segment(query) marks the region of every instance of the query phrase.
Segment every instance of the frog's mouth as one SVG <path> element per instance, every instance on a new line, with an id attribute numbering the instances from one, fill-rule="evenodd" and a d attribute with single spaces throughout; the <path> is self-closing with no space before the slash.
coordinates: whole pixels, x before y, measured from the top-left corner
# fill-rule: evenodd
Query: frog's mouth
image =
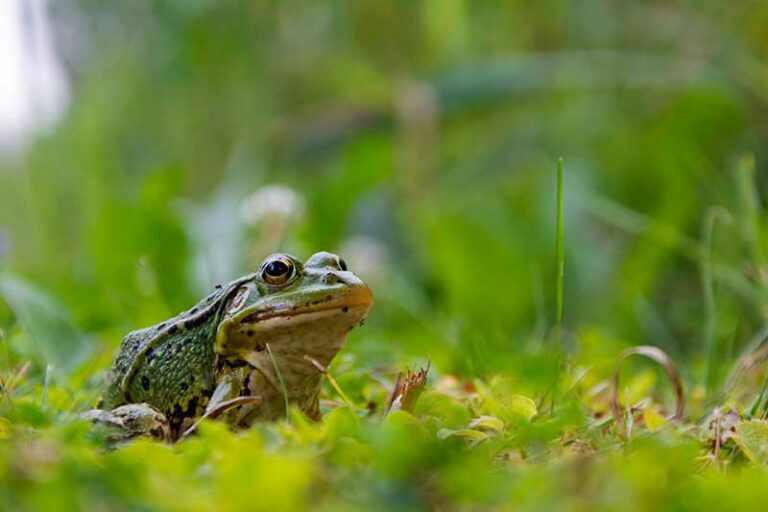
<path id="1" fill-rule="evenodd" d="M 296 304 L 278 303 L 272 306 L 262 307 L 251 313 L 247 313 L 234 319 L 235 323 L 242 325 L 264 324 L 268 320 L 280 318 L 290 319 L 311 318 L 317 318 L 319 313 L 327 312 L 332 313 L 338 311 L 346 312 L 353 310 L 368 309 L 372 303 L 372 291 L 366 286 L 353 286 L 340 293 L 330 293 L 321 297 Z"/>

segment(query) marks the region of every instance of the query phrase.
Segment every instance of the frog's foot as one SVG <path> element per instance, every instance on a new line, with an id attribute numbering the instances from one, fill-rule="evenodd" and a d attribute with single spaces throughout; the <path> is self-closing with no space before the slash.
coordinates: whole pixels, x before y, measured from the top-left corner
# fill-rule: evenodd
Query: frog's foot
<path id="1" fill-rule="evenodd" d="M 96 409 L 85 412 L 81 417 L 94 423 L 109 442 L 118 444 L 140 436 L 148 436 L 166 441 L 172 441 L 170 425 L 165 415 L 146 403 L 139 404 L 127 404 L 108 411 Z"/>

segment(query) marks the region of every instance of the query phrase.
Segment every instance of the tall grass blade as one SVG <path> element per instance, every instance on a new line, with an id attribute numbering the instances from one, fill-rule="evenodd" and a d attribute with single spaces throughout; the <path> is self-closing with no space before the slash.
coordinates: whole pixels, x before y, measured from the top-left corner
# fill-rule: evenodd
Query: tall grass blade
<path id="1" fill-rule="evenodd" d="M 556 226 L 556 300 L 555 323 L 555 365 L 553 385 L 551 392 L 552 397 L 551 404 L 551 413 L 554 414 L 557 399 L 559 391 L 559 382 L 561 366 L 562 352 L 562 323 L 563 301 L 564 277 L 564 258 L 565 254 L 564 241 L 564 211 L 563 158 L 559 157 L 557 167 L 557 195 Z"/>
<path id="2" fill-rule="evenodd" d="M 764 324 L 761 328 L 749 341 L 731 372 L 724 386 L 721 394 L 725 395 L 733 388 L 741 377 L 752 368 L 763 361 L 768 357 L 768 344 L 765 343 L 768 338 L 768 324 Z"/>
<path id="3" fill-rule="evenodd" d="M 701 258 L 701 283 L 704 297 L 705 317 L 703 337 L 705 350 L 705 371 L 704 380 L 706 393 L 709 397 L 716 386 L 718 378 L 717 358 L 718 352 L 716 332 L 717 317 L 714 288 L 712 257 L 712 246 L 715 226 L 717 221 L 728 222 L 731 215 L 721 207 L 712 207 L 705 218 L 702 231 Z"/>
<path id="4" fill-rule="evenodd" d="M 760 223 L 759 200 L 755 180 L 755 160 L 754 155 L 745 155 L 739 161 L 736 173 L 736 178 L 739 194 L 739 203 L 742 208 L 739 214 L 739 221 L 741 233 L 749 246 L 751 259 L 757 275 L 762 285 L 768 284 L 768 278 L 766 274 L 765 255 L 760 242 Z"/>
<path id="5" fill-rule="evenodd" d="M 289 421 L 289 405 L 288 394 L 284 379 L 271 350 L 269 343 L 266 343 L 266 349 L 270 358 L 272 364 L 277 376 L 280 386 L 283 397 L 286 417 Z"/>
<path id="6" fill-rule="evenodd" d="M 766 390 L 768 386 L 768 374 L 764 379 L 760 390 L 758 394 L 753 401 L 748 410 L 748 418 L 754 419 L 759 410 L 764 398 Z"/>

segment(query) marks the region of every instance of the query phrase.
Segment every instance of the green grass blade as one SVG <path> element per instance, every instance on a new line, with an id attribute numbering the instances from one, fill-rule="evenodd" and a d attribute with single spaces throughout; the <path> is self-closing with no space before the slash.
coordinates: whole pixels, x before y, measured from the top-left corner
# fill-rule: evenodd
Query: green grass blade
<path id="1" fill-rule="evenodd" d="M 749 246 L 750 254 L 753 264 L 762 284 L 768 284 L 768 278 L 765 274 L 766 270 L 765 257 L 760 241 L 760 208 L 755 179 L 755 159 L 753 155 L 746 155 L 740 159 L 736 173 L 736 178 L 739 194 L 741 209 L 739 213 L 739 222 L 742 235 L 746 240 Z"/>
<path id="2" fill-rule="evenodd" d="M 705 218 L 702 232 L 701 257 L 701 283 L 704 297 L 705 317 L 703 337 L 705 350 L 705 369 L 704 380 L 707 396 L 711 396 L 716 386 L 718 378 L 717 359 L 718 352 L 716 330 L 717 320 L 712 263 L 712 246 L 715 226 L 718 220 L 725 222 L 730 221 L 730 214 L 721 207 L 715 207 L 710 210 Z"/>
<path id="3" fill-rule="evenodd" d="M 289 421 L 288 411 L 289 413 L 289 405 L 287 389 L 285 383 L 284 379 L 282 375 L 275 359 L 271 350 L 269 343 L 266 343 L 266 348 L 279 382 L 281 388 L 281 392 L 283 396 L 286 417 Z"/>
<path id="4" fill-rule="evenodd" d="M 559 354 L 561 342 L 561 335 L 563 304 L 564 274 L 564 258 L 565 254 L 564 241 L 564 218 L 563 163 L 563 159 L 559 157 L 557 171 L 557 226 L 556 253 L 557 263 L 556 286 L 556 338 Z"/>
<path id="5" fill-rule="evenodd" d="M 559 379 L 562 354 L 562 323 L 563 301 L 564 275 L 564 258 L 565 254 L 564 239 L 564 220 L 563 159 L 559 157 L 557 167 L 557 185 L 556 242 L 556 300 L 555 323 L 555 366 L 553 386 L 551 391 L 552 395 L 552 403 L 551 412 L 554 413 L 557 398 L 559 391 Z"/>

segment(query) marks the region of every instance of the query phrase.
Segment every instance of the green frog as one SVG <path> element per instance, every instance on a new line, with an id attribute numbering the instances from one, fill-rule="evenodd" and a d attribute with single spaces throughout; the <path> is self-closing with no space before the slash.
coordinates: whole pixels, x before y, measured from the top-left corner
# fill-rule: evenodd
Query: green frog
<path id="1" fill-rule="evenodd" d="M 348 269 L 344 259 L 327 252 L 313 254 L 305 263 L 288 254 L 273 254 L 264 260 L 258 271 L 221 286 L 192 308 L 154 326 L 129 333 L 122 341 L 109 376 L 109 385 L 97 410 L 89 411 L 86 416 L 97 423 L 118 427 L 120 440 L 146 434 L 174 442 L 190 432 L 201 418 L 223 415 L 233 427 L 246 427 L 256 420 L 272 420 L 284 417 L 289 401 L 313 418 L 318 418 L 320 385 L 326 367 L 345 343 L 348 332 L 364 322 L 372 302 L 372 292 L 366 284 Z"/>

